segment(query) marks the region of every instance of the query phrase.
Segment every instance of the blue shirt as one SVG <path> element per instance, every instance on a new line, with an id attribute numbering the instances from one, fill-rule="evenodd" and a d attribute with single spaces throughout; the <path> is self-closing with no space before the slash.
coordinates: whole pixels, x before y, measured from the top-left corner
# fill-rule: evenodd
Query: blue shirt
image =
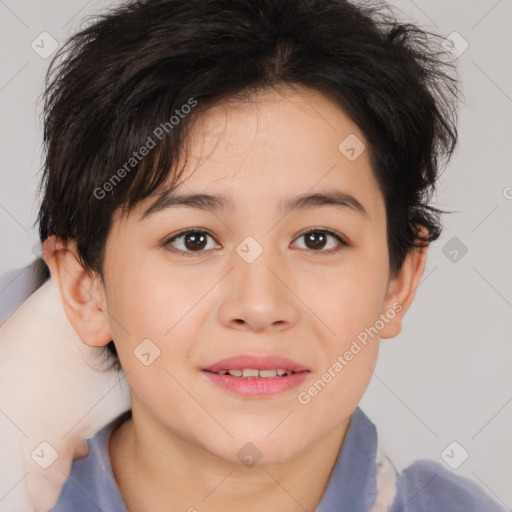
<path id="1" fill-rule="evenodd" d="M 341 449 L 339 453 L 323 496 L 314 512 L 366 512 L 374 504 L 377 492 L 377 433 L 374 425 L 359 407 L 353 414 Z M 507 510 L 490 499 L 477 484 L 470 480 L 457 475 L 436 462 L 421 459 L 410 466 L 396 477 L 394 502 L 388 512 L 503 512 Z M 110 435 L 116 427 L 130 416 L 131 411 L 127 411 L 107 425 L 88 441 L 90 452 L 86 457 L 74 461 L 68 480 L 64 484 L 57 505 L 49 512 L 128 512 L 113 475 L 108 449 Z"/>
<path id="2" fill-rule="evenodd" d="M 385 508 L 374 508 L 378 495 L 379 482 L 383 481 L 379 472 L 381 460 L 377 458 L 378 450 L 376 428 L 359 407 L 353 414 L 342 446 L 336 460 L 324 493 L 314 512 L 367 512 L 373 508 L 374 512 L 384 512 Z M 399 474 L 393 468 L 391 481 L 386 492 L 392 491 L 387 512 L 507 512 L 505 508 L 494 501 L 474 482 L 455 473 L 437 462 L 426 460 L 418 460 Z M 114 477 L 108 450 L 110 436 L 117 426 L 130 417 L 132 411 L 126 411 L 107 425 L 88 441 L 89 453 L 86 457 L 74 460 L 69 476 L 63 486 L 57 503 L 49 512 L 129 512 L 124 502 Z M 47 277 L 40 264 L 36 261 L 22 269 L 14 269 L 0 278 L 0 314 L 0 324 L 8 318 L 22 302 L 42 284 Z"/>

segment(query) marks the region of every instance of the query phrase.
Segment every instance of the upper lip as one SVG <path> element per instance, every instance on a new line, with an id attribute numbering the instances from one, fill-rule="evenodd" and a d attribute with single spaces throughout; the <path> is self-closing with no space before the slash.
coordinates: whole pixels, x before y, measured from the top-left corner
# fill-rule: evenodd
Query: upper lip
<path id="1" fill-rule="evenodd" d="M 294 372 L 310 371 L 308 368 L 292 360 L 285 357 L 275 355 L 259 356 L 245 354 L 247 355 L 239 355 L 223 359 L 210 366 L 203 368 L 203 370 L 214 372 L 217 372 L 221 370 L 240 369 L 282 369 Z"/>

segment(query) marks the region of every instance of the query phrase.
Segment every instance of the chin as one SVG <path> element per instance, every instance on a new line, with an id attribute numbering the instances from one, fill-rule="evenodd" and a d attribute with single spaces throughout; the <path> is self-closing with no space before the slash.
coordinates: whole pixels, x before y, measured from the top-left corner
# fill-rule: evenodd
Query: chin
<path id="1" fill-rule="evenodd" d="M 297 456 L 301 453 L 302 447 L 295 444 L 293 440 L 288 437 L 275 439 L 265 438 L 264 434 L 258 439 L 251 441 L 246 438 L 242 441 L 235 442 L 233 449 L 235 457 L 231 454 L 231 462 L 248 466 L 255 465 L 273 465 L 285 463 Z"/>

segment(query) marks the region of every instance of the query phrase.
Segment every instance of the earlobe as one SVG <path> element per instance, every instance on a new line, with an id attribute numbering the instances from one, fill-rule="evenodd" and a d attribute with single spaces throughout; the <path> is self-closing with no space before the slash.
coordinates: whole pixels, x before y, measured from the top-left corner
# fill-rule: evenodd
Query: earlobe
<path id="1" fill-rule="evenodd" d="M 383 314 L 389 316 L 394 316 L 390 320 L 380 332 L 380 338 L 392 338 L 397 336 L 401 332 L 402 326 L 402 321 L 414 298 L 425 268 L 428 249 L 428 243 L 424 243 L 421 247 L 414 247 L 408 254 L 398 275 L 390 281 L 385 301 Z M 419 232 L 424 238 L 429 233 L 422 227 Z"/>
<path id="2" fill-rule="evenodd" d="M 63 306 L 68 319 L 82 341 L 91 346 L 103 346 L 112 340 L 109 319 L 106 307 L 105 290 L 100 278 L 96 273 L 87 271 L 81 264 L 77 254 L 76 243 L 73 239 L 66 244 L 61 239 L 53 235 L 43 242 L 43 257 L 50 270 L 51 276 L 59 288 Z"/>

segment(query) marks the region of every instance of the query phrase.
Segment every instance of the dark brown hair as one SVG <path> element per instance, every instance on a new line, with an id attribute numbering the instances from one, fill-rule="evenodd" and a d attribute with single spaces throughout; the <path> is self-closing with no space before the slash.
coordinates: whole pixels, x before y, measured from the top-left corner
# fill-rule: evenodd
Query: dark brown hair
<path id="1" fill-rule="evenodd" d="M 102 276 L 103 256 L 113 212 L 120 208 L 127 212 L 147 196 L 159 193 L 172 171 L 172 187 L 182 174 L 172 167 L 185 149 L 194 119 L 215 102 L 234 96 L 250 100 L 254 92 L 281 84 L 299 84 L 320 92 L 340 106 L 361 129 L 367 140 L 373 169 L 386 203 L 390 274 L 395 277 L 412 247 L 436 240 L 441 232 L 439 217 L 442 211 L 429 205 L 442 164 L 451 156 L 457 140 L 456 111 L 458 87 L 453 64 L 440 44 L 441 37 L 398 19 L 386 5 L 365 2 L 360 5 L 342 0 L 150 0 L 128 2 L 98 17 L 68 40 L 49 66 L 44 97 L 44 134 L 45 164 L 39 189 L 44 191 L 38 217 L 41 242 L 54 233 L 65 241 L 75 239 L 82 266 Z M 153 146 L 142 159 L 135 158 L 133 153 L 146 146 Z M 428 228 L 428 238 L 419 237 L 418 226 Z M 116 353 L 112 342 L 107 349 Z"/>

